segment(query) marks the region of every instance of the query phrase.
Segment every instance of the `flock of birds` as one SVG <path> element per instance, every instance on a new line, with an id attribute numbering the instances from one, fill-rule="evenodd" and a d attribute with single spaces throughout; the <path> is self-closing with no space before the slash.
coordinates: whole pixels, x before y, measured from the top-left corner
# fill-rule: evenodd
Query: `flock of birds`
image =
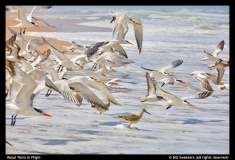
<path id="1" fill-rule="evenodd" d="M 49 39 L 44 37 L 31 39 L 27 42 L 24 37 L 25 32 L 27 27 L 37 27 L 39 24 L 54 27 L 43 20 L 42 18 L 34 17 L 33 12 L 37 10 L 50 8 L 53 6 L 35 6 L 29 14 L 26 14 L 26 10 L 24 6 L 6 6 L 6 11 L 17 12 L 19 25 L 7 27 L 13 35 L 6 41 L 6 98 L 10 95 L 11 103 L 6 103 L 6 108 L 13 112 L 12 117 L 11 126 L 15 126 L 17 115 L 32 116 L 42 116 L 53 117 L 39 108 L 34 107 L 33 102 L 36 97 L 42 90 L 47 89 L 46 97 L 50 96 L 51 92 L 55 92 L 59 94 L 66 100 L 76 104 L 78 106 L 82 105 L 84 99 L 96 110 L 101 113 L 108 111 L 111 104 L 116 105 L 121 105 L 113 96 L 110 91 L 113 85 L 118 85 L 118 80 L 123 79 L 128 75 L 110 80 L 106 82 L 98 78 L 85 75 L 80 75 L 69 78 L 64 77 L 68 71 L 81 71 L 87 64 L 91 64 L 93 71 L 105 77 L 112 72 L 117 72 L 114 68 L 128 65 L 136 62 L 128 58 L 126 51 L 125 51 L 121 44 L 128 44 L 133 45 L 129 41 L 125 40 L 125 36 L 129 29 L 129 25 L 133 25 L 134 32 L 138 49 L 140 54 L 142 49 L 143 37 L 143 25 L 141 19 L 127 16 L 127 12 L 110 12 L 112 19 L 110 23 L 114 23 L 112 31 L 113 40 L 98 42 L 89 46 L 84 46 L 77 44 L 73 40 L 70 47 L 64 46 L 67 50 L 72 52 L 77 51 L 82 53 L 71 59 L 52 45 Z M 229 65 L 229 60 L 219 58 L 218 55 L 223 49 L 225 43 L 223 39 L 216 47 L 212 53 L 204 52 L 206 57 L 202 59 L 212 62 L 208 66 L 211 70 L 216 69 L 219 74 L 216 75 L 202 71 L 197 71 L 190 73 L 200 84 L 201 88 L 196 87 L 183 80 L 172 78 L 175 75 L 166 71 L 179 66 L 183 63 L 183 60 L 176 60 L 159 70 L 151 69 L 141 66 L 146 72 L 147 95 L 141 98 L 140 102 L 147 102 L 166 101 L 168 105 L 166 110 L 173 106 L 186 106 L 195 107 L 195 105 L 189 102 L 188 99 L 203 99 L 209 97 L 214 91 L 211 86 L 209 81 L 215 84 L 222 90 L 229 89 L 229 84 L 224 84 L 222 80 L 225 70 Z M 163 90 L 163 85 L 176 85 L 189 88 L 198 93 L 185 97 L 179 97 Z M 123 115 L 117 116 L 129 122 L 128 128 L 133 124 L 138 123 L 144 112 L 149 114 L 144 107 L 139 114 Z M 48 49 L 42 53 L 36 48 L 45 45 Z M 20 27 L 20 32 L 18 32 L 9 27 Z M 163 83 L 160 87 L 155 80 Z M 50 55 L 54 55 L 56 58 L 54 61 Z"/>

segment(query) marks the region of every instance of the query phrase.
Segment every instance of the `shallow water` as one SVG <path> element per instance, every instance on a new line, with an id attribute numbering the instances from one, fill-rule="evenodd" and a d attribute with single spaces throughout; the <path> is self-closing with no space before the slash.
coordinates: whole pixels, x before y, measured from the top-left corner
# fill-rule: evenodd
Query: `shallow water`
<path id="1" fill-rule="evenodd" d="M 157 70 L 169 64 L 173 61 L 179 59 L 183 59 L 183 64 L 176 68 L 168 70 L 169 72 L 174 73 L 176 78 L 184 80 L 199 88 L 199 84 L 196 79 L 190 76 L 190 73 L 197 70 L 201 70 L 217 74 L 217 70 L 209 70 L 207 66 L 211 63 L 203 60 L 204 56 L 203 50 L 212 51 L 221 40 L 225 40 L 224 50 L 219 55 L 219 57 L 229 57 L 229 17 L 229 13 L 225 11 L 209 11 L 181 9 L 167 12 L 167 10 L 142 10 L 142 12 L 136 12 L 140 10 L 130 10 L 128 14 L 139 16 L 143 19 L 144 33 L 144 38 L 142 51 L 139 55 L 136 45 L 131 46 L 125 45 L 124 48 L 129 56 L 135 63 L 114 69 L 119 72 L 112 73 L 105 77 L 93 71 L 90 64 L 86 65 L 83 71 L 70 71 L 64 76 L 69 78 L 78 75 L 86 75 L 106 80 L 130 74 L 126 78 L 119 80 L 119 85 L 112 88 L 111 93 L 121 106 L 111 104 L 109 111 L 100 114 L 92 108 L 86 100 L 83 100 L 81 107 L 77 107 L 74 103 L 64 100 L 62 96 L 54 92 L 48 97 L 45 96 L 47 90 L 43 90 L 34 100 L 34 107 L 42 109 L 51 114 L 54 117 L 29 117 L 18 115 L 15 127 L 10 126 L 12 113 L 6 109 L 6 140 L 14 146 L 6 145 L 6 154 L 229 154 L 229 114 L 229 90 L 219 90 L 215 85 L 211 83 L 214 93 L 209 97 L 205 99 L 189 99 L 188 101 L 196 105 L 196 108 L 184 106 L 173 106 L 166 111 L 167 106 L 164 101 L 156 102 L 140 102 L 140 98 L 147 94 L 146 71 L 141 66 Z M 83 44 L 90 44 L 96 42 L 110 39 L 111 35 L 111 31 L 101 32 L 92 30 L 88 32 L 39 33 L 26 33 L 33 35 L 39 35 L 58 38 L 70 41 L 74 40 Z M 127 128 L 129 123 L 116 117 L 121 114 L 139 114 L 143 107 L 152 115 L 144 114 L 139 123 L 131 125 L 131 129 Z M 107 12 L 98 10 L 92 10 L 93 17 L 101 17 L 99 18 L 88 18 L 87 22 L 81 25 L 94 26 L 101 23 L 100 19 L 109 26 L 110 17 L 101 16 Z M 196 94 L 196 92 L 186 88 L 174 86 L 165 85 L 163 89 L 180 97 Z M 229 67 L 227 67 L 222 80 L 225 83 L 229 83 Z M 56 6 L 49 11 L 51 16 L 56 16 L 59 12 Z M 126 38 L 136 44 L 133 33 L 129 32 Z M 84 18 L 91 14 L 80 9 L 79 15 Z M 6 103 L 10 103 L 8 96 Z M 157 84 L 162 84 L 157 79 Z M 72 13 L 68 11 L 68 15 Z M 71 58 L 74 56 L 67 56 Z"/>

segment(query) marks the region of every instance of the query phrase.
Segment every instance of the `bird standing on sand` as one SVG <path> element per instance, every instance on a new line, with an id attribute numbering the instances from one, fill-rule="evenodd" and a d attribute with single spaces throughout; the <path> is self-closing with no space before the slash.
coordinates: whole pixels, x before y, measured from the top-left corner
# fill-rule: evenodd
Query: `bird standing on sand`
<path id="1" fill-rule="evenodd" d="M 119 115 L 118 118 L 121 118 L 125 120 L 126 121 L 130 122 L 130 123 L 127 128 L 130 128 L 131 124 L 135 124 L 139 122 L 140 118 L 141 119 L 144 112 L 149 114 L 152 115 L 148 112 L 147 112 L 145 108 L 143 108 L 139 115 L 134 114 L 126 115 Z"/>

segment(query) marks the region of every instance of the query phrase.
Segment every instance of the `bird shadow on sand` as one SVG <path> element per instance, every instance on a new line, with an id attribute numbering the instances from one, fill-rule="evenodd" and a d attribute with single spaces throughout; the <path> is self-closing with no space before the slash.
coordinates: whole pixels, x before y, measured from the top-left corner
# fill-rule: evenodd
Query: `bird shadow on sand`
<path id="1" fill-rule="evenodd" d="M 221 122 L 225 120 L 205 120 L 205 121 L 197 119 L 189 118 L 187 119 L 182 123 L 185 124 L 199 124 L 211 122 Z"/>
<path id="2" fill-rule="evenodd" d="M 37 137 L 33 139 L 39 140 L 46 143 L 43 143 L 43 145 L 65 145 L 69 142 L 77 142 L 88 141 L 90 140 L 78 139 L 74 140 L 64 139 L 49 139 L 37 138 Z"/>
<path id="3" fill-rule="evenodd" d="M 97 131 L 89 130 L 80 130 L 72 129 L 68 129 L 68 131 L 71 131 L 83 133 L 91 135 L 101 135 L 101 132 Z"/>
<path id="4" fill-rule="evenodd" d="M 100 123 L 100 125 L 111 126 L 115 126 L 122 123 L 119 122 L 113 121 L 109 122 L 104 122 Z"/>

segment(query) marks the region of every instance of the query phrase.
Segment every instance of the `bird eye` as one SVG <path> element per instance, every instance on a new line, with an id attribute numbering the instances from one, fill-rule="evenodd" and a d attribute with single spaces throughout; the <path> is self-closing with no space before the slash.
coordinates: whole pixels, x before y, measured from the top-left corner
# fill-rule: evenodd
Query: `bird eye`
<path id="1" fill-rule="evenodd" d="M 93 79 L 95 78 L 91 77 L 89 78 Z"/>
<path id="2" fill-rule="evenodd" d="M 76 88 L 72 87 L 69 86 L 70 89 L 74 90 Z"/>
<path id="3" fill-rule="evenodd" d="M 35 25 L 34 21 L 33 23 L 32 21 L 31 23 Z"/>

